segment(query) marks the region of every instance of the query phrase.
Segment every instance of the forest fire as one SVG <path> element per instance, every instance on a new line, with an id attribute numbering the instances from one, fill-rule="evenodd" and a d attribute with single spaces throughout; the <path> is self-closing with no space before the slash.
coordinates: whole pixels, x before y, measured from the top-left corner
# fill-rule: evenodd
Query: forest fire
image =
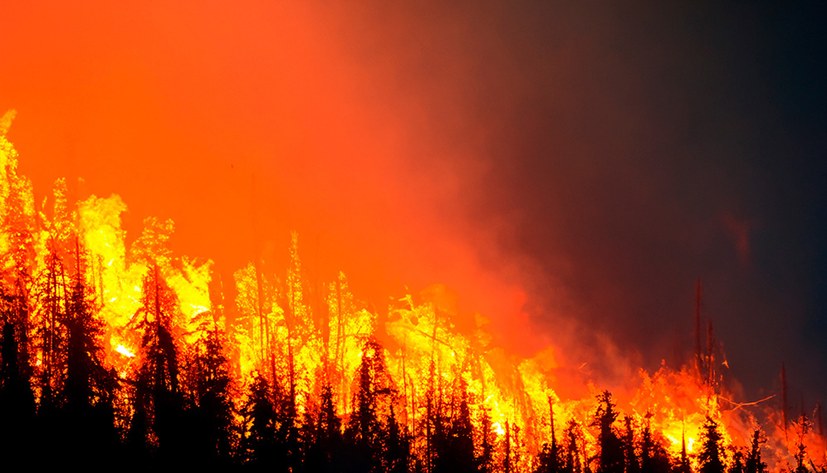
<path id="1" fill-rule="evenodd" d="M 825 471 L 827 459 L 819 411 L 791 418 L 776 398 L 750 404 L 731 399 L 718 372 L 721 362 L 712 344 L 685 367 L 663 366 L 653 374 L 640 369 L 635 390 L 610 393 L 601 388 L 599 379 L 587 379 L 589 395 L 576 400 L 558 396 L 559 378 L 554 346 L 531 359 L 521 359 L 493 343 L 484 318 L 478 317 L 472 331 L 458 329 L 450 308 L 439 302 L 439 287 L 422 296 L 402 295 L 386 308 L 372 309 L 360 305 L 344 272 L 322 285 L 304 277 L 298 235 L 292 234 L 287 269 L 270 274 L 253 262 L 234 272 L 231 290 L 214 283 L 211 261 L 198 261 L 174 254 L 167 245 L 175 227 L 172 222 L 146 218 L 142 234 L 128 248 L 120 217 L 127 205 L 117 196 L 68 201 L 65 181 L 56 181 L 51 197 L 37 205 L 29 179 L 17 173 L 17 152 L 5 136 L 12 114 L 5 115 L 0 133 L 2 296 L 2 368 L 0 382 L 4 438 L 19 432 L 17 448 L 23 453 L 36 438 L 27 426 L 77 434 L 82 440 L 64 443 L 72 455 L 118 455 L 139 462 L 216 461 L 229 466 L 269 467 L 283 471 L 405 471 L 606 472 Z"/>

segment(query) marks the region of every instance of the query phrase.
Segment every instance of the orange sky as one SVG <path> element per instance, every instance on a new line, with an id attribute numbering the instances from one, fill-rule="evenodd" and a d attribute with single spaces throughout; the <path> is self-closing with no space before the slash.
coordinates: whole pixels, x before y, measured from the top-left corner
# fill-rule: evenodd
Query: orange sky
<path id="1" fill-rule="evenodd" d="M 290 230 L 299 230 L 302 253 L 315 277 L 331 281 L 336 268 L 347 271 L 358 294 L 381 306 L 388 296 L 401 296 L 406 285 L 416 292 L 431 283 L 445 283 L 462 294 L 462 307 L 507 319 L 521 310 L 521 290 L 502 282 L 502 276 L 479 266 L 478 255 L 488 251 L 487 237 L 464 217 L 464 204 L 482 172 L 462 147 L 442 143 L 428 131 L 428 112 L 408 79 L 394 76 L 386 62 L 393 60 L 359 33 L 364 13 L 322 4 L 307 8 L 303 2 L 251 2 L 230 9 L 222 2 L 148 2 L 124 3 L 99 2 L 14 3 L 6 7 L 0 24 L 3 34 L 0 108 L 19 111 L 9 136 L 21 155 L 21 171 L 33 179 L 38 200 L 46 196 L 56 178 L 66 176 L 74 196 L 121 194 L 129 209 L 124 219 L 128 234 L 134 237 L 144 216 L 171 217 L 176 223 L 175 249 L 181 254 L 212 258 L 226 275 L 259 255 L 283 268 Z"/>

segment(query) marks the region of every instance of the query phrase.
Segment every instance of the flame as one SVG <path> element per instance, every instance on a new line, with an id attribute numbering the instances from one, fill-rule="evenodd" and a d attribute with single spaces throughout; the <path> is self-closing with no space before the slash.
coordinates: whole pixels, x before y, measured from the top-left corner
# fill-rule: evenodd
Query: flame
<path id="1" fill-rule="evenodd" d="M 523 470 L 530 468 L 539 451 L 553 436 L 562 443 L 567 425 L 579 426 L 586 458 L 595 456 L 596 433 L 593 421 L 598 405 L 596 379 L 583 380 L 587 395 L 578 399 L 563 399 L 554 388 L 567 371 L 553 346 L 531 358 L 519 358 L 494 343 L 485 317 L 479 314 L 458 329 L 456 311 L 442 287 L 436 286 L 421 294 L 398 297 L 380 311 L 360 305 L 344 272 L 337 273 L 331 283 L 309 286 L 300 257 L 299 236 L 291 235 L 287 270 L 275 271 L 261 263 L 251 263 L 234 272 L 232 280 L 234 299 L 225 303 L 223 290 L 213 287 L 213 262 L 174 255 L 167 245 L 175 229 L 171 220 L 146 219 L 143 232 L 129 248 L 120 218 L 128 207 L 119 196 L 90 196 L 73 204 L 67 201 L 65 180 L 56 182 L 51 200 L 36 208 L 30 181 L 17 174 L 17 153 L 5 135 L 14 114 L 8 113 L 0 120 L 0 220 L 3 226 L 0 235 L 0 284 L 11 294 L 26 298 L 33 311 L 30 332 L 33 379 L 48 379 L 50 366 L 60 361 L 49 343 L 66 330 L 53 316 L 66 310 L 67 279 L 78 273 L 89 293 L 91 315 L 102 324 L 103 362 L 124 381 L 134 380 L 144 360 L 141 323 L 162 315 L 147 309 L 147 298 L 160 298 L 159 280 L 168 287 L 169 323 L 180 353 L 199 353 L 194 347 L 212 333 L 222 332 L 235 384 L 233 404 L 241 405 L 245 390 L 261 375 L 293 393 L 298 416 L 311 412 L 325 385 L 335 390 L 336 412 L 344 418 L 353 413 L 359 367 L 367 360 L 386 363 L 386 384 L 394 410 L 407 431 L 418 432 L 423 424 L 433 421 L 435 405 L 465 402 L 473 416 L 477 444 L 492 433 L 497 459 L 502 462 L 506 443 Z M 631 387 L 616 393 L 617 407 L 638 430 L 647 424 L 674 459 L 684 450 L 694 459 L 703 441 L 702 432 L 707 418 L 720 425 L 723 444 L 742 448 L 747 445 L 762 416 L 767 461 L 772 465 L 789 465 L 789 460 L 803 444 L 814 463 L 827 464 L 824 438 L 802 418 L 789 424 L 771 402 L 745 407 L 728 400 L 724 388 L 701 375 L 695 367 L 663 367 L 651 374 L 641 369 Z M 129 419 L 130 382 L 120 384 L 119 418 Z M 426 449 L 424 439 L 414 436 L 413 454 L 422 458 Z M 156 278 L 155 294 L 148 293 L 147 278 Z M 375 337 L 381 349 L 366 348 Z M 48 382 L 60 388 L 61 379 L 56 376 Z M 39 386 L 35 394 L 42 397 L 45 386 Z M 19 284 L 28 275 L 25 292 Z"/>
<path id="2" fill-rule="evenodd" d="M 130 350 L 123 345 L 119 344 L 115 347 L 115 351 L 128 358 L 133 358 L 136 356 L 134 352 Z"/>

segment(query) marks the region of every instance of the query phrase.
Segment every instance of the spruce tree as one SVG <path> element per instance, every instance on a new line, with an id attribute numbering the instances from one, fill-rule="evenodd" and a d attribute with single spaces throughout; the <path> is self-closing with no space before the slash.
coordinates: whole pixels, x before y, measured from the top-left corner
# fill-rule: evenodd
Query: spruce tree
<path id="1" fill-rule="evenodd" d="M 762 461 L 761 454 L 761 444 L 767 440 L 761 435 L 761 430 L 756 429 L 753 433 L 749 452 L 745 462 L 745 473 L 765 473 L 767 466 L 767 464 Z"/>
<path id="2" fill-rule="evenodd" d="M 599 448 L 598 466 L 597 473 L 623 473 L 624 469 L 624 446 L 613 426 L 618 414 L 615 409 L 615 405 L 612 401 L 609 391 L 605 391 L 597 397 L 599 403 L 593 424 L 599 428 L 598 438 Z"/>
<path id="3" fill-rule="evenodd" d="M 707 415 L 701 431 L 701 447 L 698 455 L 699 469 L 700 473 L 723 473 L 725 469 L 723 456 L 724 452 L 722 442 L 722 436 L 719 430 L 718 424 L 711 416 Z"/>
<path id="4" fill-rule="evenodd" d="M 581 445 L 584 440 L 581 426 L 575 419 L 570 419 L 567 425 L 564 436 L 565 438 L 565 447 L 563 469 L 563 473 L 581 473 L 583 470 L 583 459 L 581 457 Z"/>
<path id="5" fill-rule="evenodd" d="M 641 437 L 640 445 L 641 473 L 669 473 L 671 468 L 669 456 L 661 442 L 655 440 L 651 428 L 651 413 L 647 413 Z"/>
<path id="6" fill-rule="evenodd" d="M 259 372 L 254 377 L 249 389 L 247 400 L 241 411 L 245 421 L 246 428 L 241 442 L 242 448 L 241 454 L 246 463 L 255 471 L 273 471 L 277 462 L 276 455 L 277 451 L 275 443 L 276 435 L 276 416 L 271 385 Z"/>
<path id="7" fill-rule="evenodd" d="M 636 452 L 636 447 L 635 436 L 632 418 L 628 416 L 624 417 L 625 429 L 625 434 L 623 438 L 624 468 L 625 473 L 640 473 L 640 465 L 638 456 Z"/>
<path id="8" fill-rule="evenodd" d="M 228 463 L 230 459 L 233 432 L 232 427 L 234 408 L 231 399 L 231 382 L 228 365 L 228 360 L 223 351 L 223 334 L 216 325 L 205 333 L 193 346 L 188 365 L 187 376 L 189 395 L 189 412 L 188 416 L 192 453 L 200 461 L 213 467 Z"/>
<path id="9" fill-rule="evenodd" d="M 31 428 L 35 412 L 35 406 L 33 392 L 29 381 L 20 365 L 19 347 L 15 334 L 16 330 L 13 322 L 3 321 L 2 338 L 0 342 L 0 442 L 4 460 L 13 465 L 17 461 L 24 461 L 28 455 L 28 450 L 32 445 L 33 440 Z"/>

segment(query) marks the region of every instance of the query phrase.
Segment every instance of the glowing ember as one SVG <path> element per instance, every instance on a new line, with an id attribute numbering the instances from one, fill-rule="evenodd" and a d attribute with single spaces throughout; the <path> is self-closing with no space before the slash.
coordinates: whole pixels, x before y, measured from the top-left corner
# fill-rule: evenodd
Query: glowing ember
<path id="1" fill-rule="evenodd" d="M 123 345 L 122 344 L 118 344 L 115 349 L 115 351 L 119 353 L 128 358 L 134 358 L 135 354 Z"/>

